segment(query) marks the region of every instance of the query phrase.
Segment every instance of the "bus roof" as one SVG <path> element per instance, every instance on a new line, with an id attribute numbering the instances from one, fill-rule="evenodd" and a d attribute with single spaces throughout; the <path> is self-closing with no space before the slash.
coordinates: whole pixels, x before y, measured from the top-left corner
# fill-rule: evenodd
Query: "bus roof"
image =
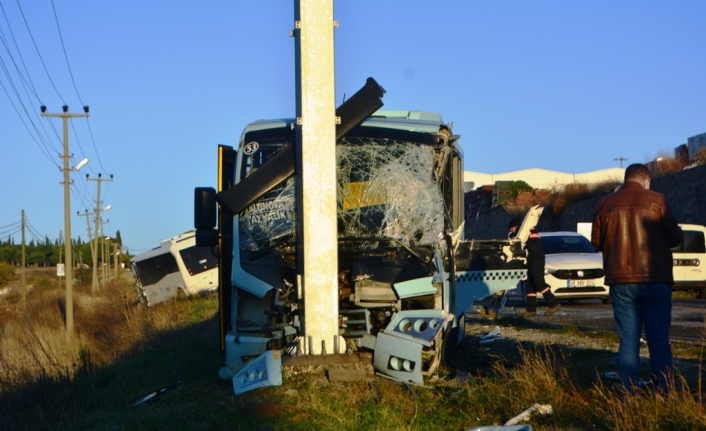
<path id="1" fill-rule="evenodd" d="M 363 126 L 404 130 L 418 132 L 434 133 L 439 132 L 440 127 L 446 127 L 447 125 L 440 114 L 431 112 L 424 111 L 382 110 L 378 110 L 365 120 L 361 125 Z M 283 128 L 295 122 L 294 118 L 277 119 L 257 120 L 247 125 L 241 136 L 249 132 L 268 129 Z"/>

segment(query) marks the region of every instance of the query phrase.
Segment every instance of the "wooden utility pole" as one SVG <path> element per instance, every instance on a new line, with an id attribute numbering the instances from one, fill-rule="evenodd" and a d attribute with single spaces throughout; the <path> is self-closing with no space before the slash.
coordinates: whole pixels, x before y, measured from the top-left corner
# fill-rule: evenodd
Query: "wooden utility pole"
<path id="1" fill-rule="evenodd" d="M 63 149 L 64 153 L 61 157 L 63 158 L 64 190 L 64 226 L 66 234 L 65 246 L 66 266 L 65 271 L 66 307 L 66 332 L 69 339 L 73 336 L 74 328 L 73 305 L 73 284 L 72 251 L 70 209 L 70 186 L 71 184 L 69 174 L 70 170 L 69 165 L 69 158 L 73 157 L 69 153 L 68 130 L 68 119 L 78 117 L 88 117 L 88 106 L 84 106 L 84 114 L 72 114 L 68 113 L 68 106 L 64 105 L 62 108 L 64 113 L 46 113 L 46 106 L 41 106 L 41 115 L 45 117 L 55 117 L 63 119 Z"/>
<path id="2" fill-rule="evenodd" d="M 333 20 L 333 0 L 295 0 L 295 29 L 292 33 L 295 39 L 296 119 L 295 126 L 298 148 L 296 152 L 297 226 L 298 287 L 304 315 L 303 326 L 307 353 L 315 355 L 333 353 L 338 343 L 338 278 L 336 180 L 336 127 L 334 53 L 334 28 L 337 23 Z"/>

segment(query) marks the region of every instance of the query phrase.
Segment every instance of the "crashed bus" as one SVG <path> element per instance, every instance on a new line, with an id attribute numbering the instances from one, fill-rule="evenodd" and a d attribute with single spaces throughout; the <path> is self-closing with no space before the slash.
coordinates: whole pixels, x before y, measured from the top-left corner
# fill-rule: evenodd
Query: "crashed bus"
<path id="1" fill-rule="evenodd" d="M 519 251 L 530 227 L 523 225 L 514 240 L 463 241 L 463 154 L 458 137 L 436 112 L 379 110 L 383 91 L 371 78 L 363 89 L 336 111 L 345 126 L 347 117 L 360 117 L 337 132 L 336 151 L 337 183 L 339 341 L 328 353 L 344 353 L 359 350 L 372 352 L 374 369 L 386 377 L 419 385 L 442 364 L 453 367 L 457 346 L 464 335 L 463 316 L 476 301 L 482 301 L 489 310 L 497 312 L 504 304 L 504 296 L 527 272 Z M 307 351 L 302 326 L 301 301 L 298 294 L 295 168 L 293 153 L 297 146 L 293 118 L 255 121 L 243 130 L 237 151 L 230 146 L 219 146 L 219 190 L 198 187 L 195 191 L 195 220 L 198 245 L 211 245 L 220 259 L 220 292 L 221 346 L 227 360 L 219 375 L 232 379 L 235 393 L 281 383 L 282 355 L 305 355 Z M 370 112 L 350 114 L 362 97 L 378 101 Z"/>
<path id="2" fill-rule="evenodd" d="M 179 295 L 189 296 L 196 294 L 205 294 L 215 291 L 218 286 L 218 260 L 211 252 L 209 248 L 197 247 L 194 233 L 190 232 L 162 241 L 158 247 L 133 257 L 130 262 L 134 274 L 138 297 L 141 303 L 150 307 L 156 304 L 164 302 Z"/>

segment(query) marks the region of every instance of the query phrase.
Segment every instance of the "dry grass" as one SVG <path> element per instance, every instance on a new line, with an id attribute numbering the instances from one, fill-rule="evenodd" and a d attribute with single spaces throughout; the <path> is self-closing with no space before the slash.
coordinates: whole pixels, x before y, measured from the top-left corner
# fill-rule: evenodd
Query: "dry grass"
<path id="1" fill-rule="evenodd" d="M 26 314 L 17 305 L 10 320 L 5 320 L 0 337 L 0 430 L 74 430 L 206 430 L 210 429 L 301 430 L 319 429 L 338 430 L 458 430 L 478 426 L 499 425 L 536 403 L 552 405 L 554 412 L 551 416 L 533 415 L 530 422 L 535 430 L 560 430 L 609 429 L 632 430 L 659 429 L 682 430 L 706 429 L 706 410 L 701 382 L 691 388 L 677 375 L 670 396 L 649 392 L 636 396 L 623 396 L 604 383 L 593 369 L 594 379 L 577 379 L 576 358 L 615 353 L 594 351 L 564 353 L 560 346 L 517 347 L 517 355 L 492 357 L 482 372 L 469 357 L 478 355 L 477 340 L 468 337 L 461 350 L 464 378 L 445 375 L 423 388 L 409 387 L 394 381 L 376 377 L 371 388 L 368 382 L 329 382 L 323 373 L 286 373 L 283 384 L 234 397 L 230 382 L 217 379 L 217 370 L 223 361 L 217 350 L 216 302 L 214 296 L 166 303 L 149 309 L 137 306 L 133 287 L 123 281 L 106 285 L 96 296 L 78 288 L 75 294 L 76 336 L 68 344 L 63 330 L 63 291 L 54 289 L 31 292 Z M 184 383 L 152 403 L 133 408 L 129 405 L 146 393 L 180 380 Z"/>

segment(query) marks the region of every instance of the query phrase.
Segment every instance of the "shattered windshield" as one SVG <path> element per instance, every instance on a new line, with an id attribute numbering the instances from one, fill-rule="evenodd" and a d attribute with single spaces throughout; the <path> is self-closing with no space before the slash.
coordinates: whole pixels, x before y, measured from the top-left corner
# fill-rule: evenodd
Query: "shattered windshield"
<path id="1" fill-rule="evenodd" d="M 407 246 L 421 246 L 433 244 L 444 229 L 445 216 L 443 196 L 434 177 L 434 170 L 436 153 L 434 147 L 413 142 L 380 138 L 351 137 L 340 140 L 337 146 L 337 210 L 339 221 L 339 238 L 363 237 L 393 238 L 398 242 Z M 295 179 L 290 178 L 266 194 L 240 214 L 238 227 L 241 250 L 258 251 L 294 240 L 295 226 Z M 270 141 L 270 145 L 259 143 L 257 151 L 245 156 L 253 160 L 242 162 L 247 164 L 249 171 L 283 146 Z M 261 152 L 268 153 L 266 158 Z"/>

